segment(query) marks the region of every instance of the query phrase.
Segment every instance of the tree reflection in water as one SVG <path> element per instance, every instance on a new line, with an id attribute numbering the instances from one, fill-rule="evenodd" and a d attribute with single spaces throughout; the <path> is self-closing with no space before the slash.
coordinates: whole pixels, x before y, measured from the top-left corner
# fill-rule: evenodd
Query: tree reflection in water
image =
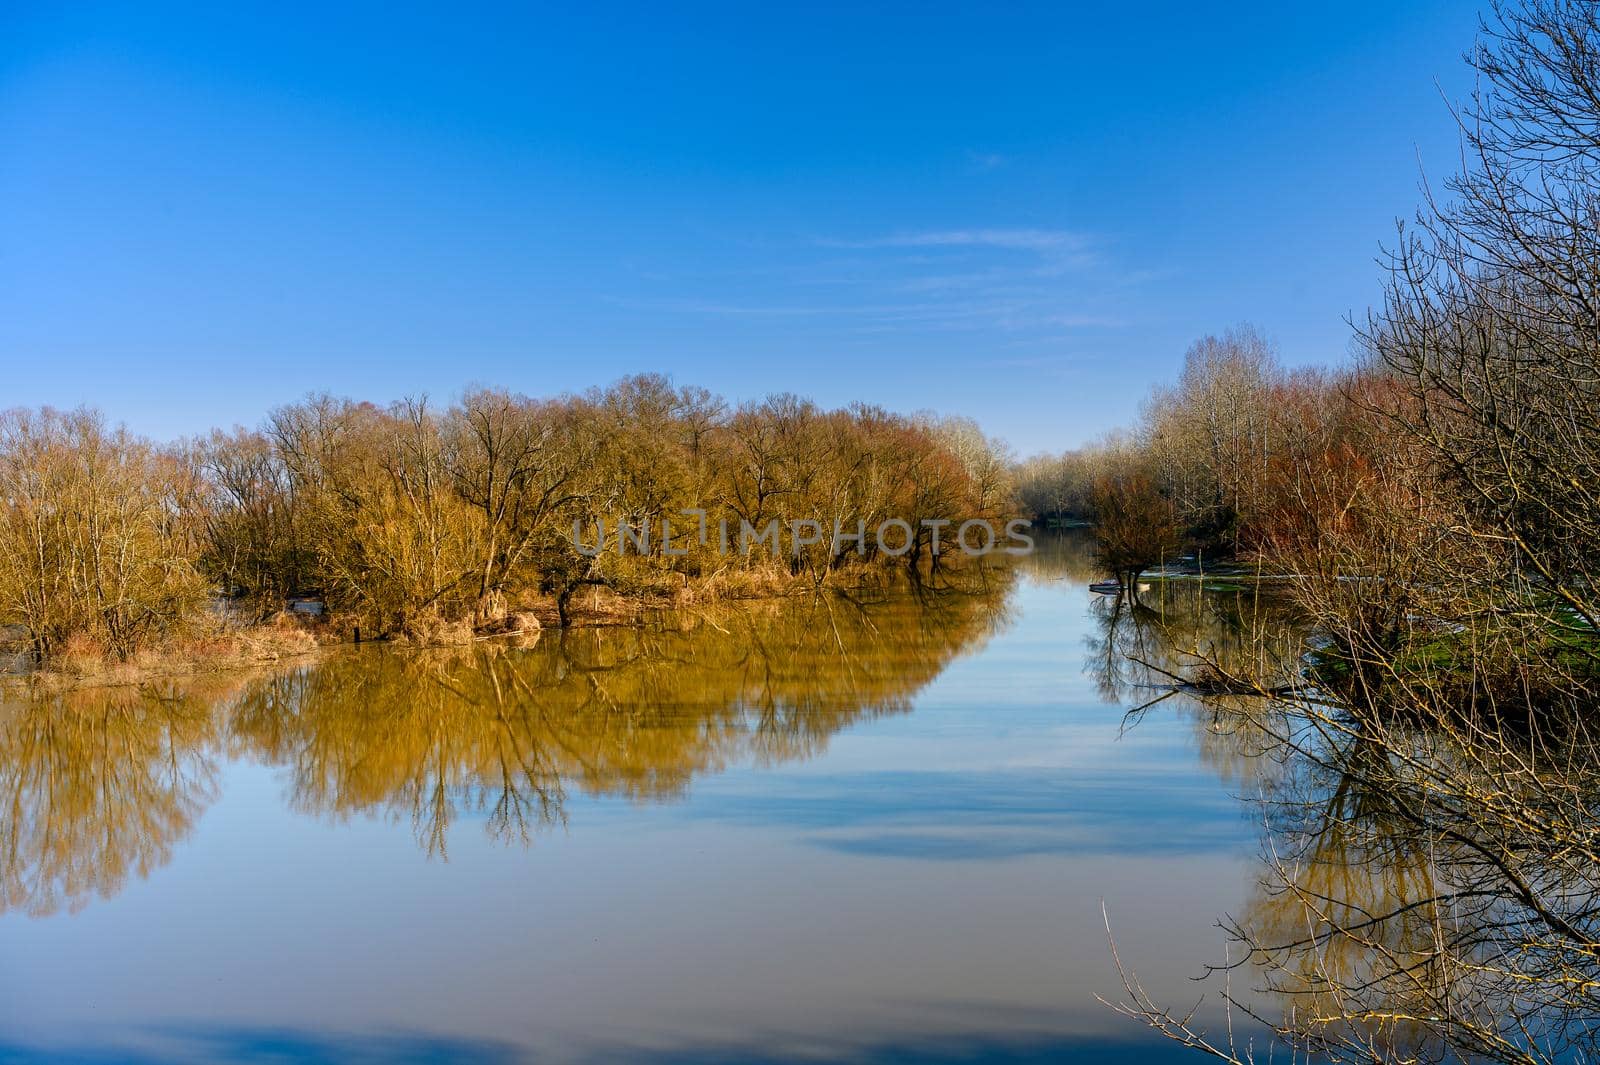
<path id="1" fill-rule="evenodd" d="M 174 843 L 185 837 L 217 792 L 220 728 L 216 707 L 230 693 L 214 684 L 183 687 L 164 685 L 49 693 L 0 706 L 0 911 L 16 910 L 42 917 L 65 905 L 75 912 L 95 897 L 107 898 L 121 889 L 130 874 L 142 877 L 169 860 Z"/>
<path id="2" fill-rule="evenodd" d="M 1092 607 L 1100 627 L 1088 663 L 1104 695 L 1131 704 L 1130 725 L 1152 712 L 1176 712 L 1193 720 L 1200 755 L 1241 798 L 1256 804 L 1263 829 L 1261 875 L 1242 913 L 1224 923 L 1244 957 L 1229 968 L 1255 974 L 1253 994 L 1230 996 L 1234 1009 L 1271 1026 L 1293 1054 L 1351 1061 L 1486 1060 L 1530 1063 L 1586 1060 L 1595 1054 L 1600 992 L 1600 752 L 1583 716 L 1551 712 L 1545 720 L 1507 719 L 1418 699 L 1366 706 L 1312 681 L 1306 657 L 1318 644 L 1288 608 L 1263 591 L 1203 593 L 1193 581 L 1158 584 L 1138 603 L 1110 597 Z M 1144 994 L 1135 977 L 1129 976 L 1124 1009 L 1180 1042 L 1238 1061 L 1251 1060 L 1249 1050 L 1207 1033 Z"/>
<path id="3" fill-rule="evenodd" d="M 9 699 L 0 708 L 0 908 L 37 914 L 81 906 L 164 864 L 218 792 L 219 764 L 230 758 L 251 758 L 288 769 L 292 807 L 307 814 L 339 818 L 373 813 L 408 821 L 429 855 L 446 856 L 451 825 L 464 814 L 483 815 L 492 838 L 523 845 L 564 818 L 570 792 L 656 802 L 681 797 L 694 777 L 742 760 L 769 763 L 815 756 L 836 732 L 861 719 L 909 710 L 914 696 L 959 654 L 976 648 L 1004 623 L 1013 570 L 972 567 L 919 586 L 890 586 L 658 616 L 644 627 L 571 629 L 520 647 L 489 641 L 443 652 L 374 647 L 337 652 L 302 666 L 233 681 L 85 690 Z"/>

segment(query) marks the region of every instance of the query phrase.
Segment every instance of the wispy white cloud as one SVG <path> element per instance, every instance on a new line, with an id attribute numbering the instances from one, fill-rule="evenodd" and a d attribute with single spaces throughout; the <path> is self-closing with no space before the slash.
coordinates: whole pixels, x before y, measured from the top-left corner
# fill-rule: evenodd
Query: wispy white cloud
<path id="1" fill-rule="evenodd" d="M 981 228 L 912 232 L 855 240 L 828 238 L 818 241 L 821 246 L 854 249 L 957 247 L 986 248 L 1026 251 L 1039 253 L 1068 251 L 1081 252 L 1090 250 L 1091 242 L 1085 235 L 1069 231 L 1026 228 Z"/>
<path id="2" fill-rule="evenodd" d="M 1007 332 L 1040 330 L 1065 331 L 1120 327 L 1122 321 L 1101 315 L 1056 311 L 1037 297 L 969 298 L 936 302 L 838 304 L 803 303 L 788 305 L 692 299 L 615 300 L 628 309 L 715 317 L 790 318 L 838 318 L 850 332 L 892 333 L 914 330 L 939 331 L 980 331 L 997 327 Z"/>
<path id="3" fill-rule="evenodd" d="M 1090 314 L 1063 313 L 1045 315 L 1040 319 L 1041 323 L 1068 329 L 1099 328 L 1121 328 L 1127 324 L 1125 320 L 1113 316 Z"/>
<path id="4" fill-rule="evenodd" d="M 730 302 L 695 299 L 664 298 L 660 299 L 620 299 L 611 301 L 628 309 L 719 316 L 753 316 L 760 317 L 857 315 L 862 316 L 891 316 L 937 311 L 941 305 L 924 303 L 874 304 L 819 304 L 807 303 L 790 305 Z"/>
<path id="5" fill-rule="evenodd" d="M 968 153 L 968 159 L 973 170 L 980 172 L 987 172 L 1002 168 L 1010 163 L 1010 158 L 1000 153 L 972 151 Z"/>
<path id="6" fill-rule="evenodd" d="M 826 330 L 832 337 L 896 335 L 970 334 L 992 350 L 1019 341 L 1048 344 L 1125 327 L 1128 322 L 1118 313 L 1123 293 L 1143 279 L 1102 255 L 1103 241 L 1082 232 L 1052 228 L 977 226 L 925 229 L 848 237 L 832 236 L 808 241 L 811 249 L 839 249 L 843 254 L 808 255 L 801 249 L 768 260 L 766 270 L 729 272 L 713 281 L 705 277 L 699 290 L 661 298 L 618 301 L 636 310 L 732 319 L 792 320 L 794 329 Z M 828 299 L 811 299 L 825 289 Z"/>

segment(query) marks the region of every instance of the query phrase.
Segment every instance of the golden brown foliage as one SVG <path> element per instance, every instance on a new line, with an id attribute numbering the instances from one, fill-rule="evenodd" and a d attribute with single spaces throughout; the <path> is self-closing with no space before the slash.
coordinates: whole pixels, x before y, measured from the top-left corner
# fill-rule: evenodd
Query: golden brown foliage
<path id="1" fill-rule="evenodd" d="M 556 621 L 569 621 L 574 594 L 590 586 L 629 599 L 706 598 L 719 588 L 738 594 L 773 585 L 774 568 L 819 584 L 859 567 L 892 563 L 927 570 L 940 564 L 925 519 L 948 522 L 947 539 L 964 519 L 1004 520 L 1013 510 L 1004 451 L 968 421 L 901 417 L 872 407 L 827 411 L 794 396 L 777 396 L 733 410 L 709 392 L 647 374 L 577 397 L 537 399 L 492 389 L 475 389 L 446 409 L 415 399 L 384 407 L 322 395 L 273 411 L 261 431 L 218 432 L 179 448 L 159 449 L 89 412 L 13 411 L 0 420 L 0 625 L 18 625 L 35 656 L 130 657 L 205 625 L 208 602 L 225 600 L 246 619 L 272 616 L 294 595 L 325 599 L 339 631 L 448 644 L 503 629 L 508 612 L 553 608 Z M 903 560 L 878 553 L 872 531 L 893 516 L 916 530 Z M 784 544 L 741 551 L 741 521 L 763 531 L 779 520 Z M 605 551 L 585 551 L 601 522 L 607 530 Z M 834 529 L 865 540 L 834 540 Z"/>

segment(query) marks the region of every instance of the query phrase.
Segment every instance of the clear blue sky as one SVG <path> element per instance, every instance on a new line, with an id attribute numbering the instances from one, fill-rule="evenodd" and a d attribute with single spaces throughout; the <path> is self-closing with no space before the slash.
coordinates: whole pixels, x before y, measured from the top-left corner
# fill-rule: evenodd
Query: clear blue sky
<path id="1" fill-rule="evenodd" d="M 1477 24 L 1473 3 L 1225 4 L 724 5 L 340 5 L 17 4 L 0 3 L 0 406 L 88 403 L 158 438 L 259 419 L 268 408 L 318 388 L 380 401 L 423 392 L 444 399 L 476 381 L 547 395 L 654 369 L 741 399 L 775 391 L 969 414 L 1025 452 L 1071 446 L 1133 417 L 1150 382 L 1172 376 L 1190 339 L 1246 319 L 1264 328 L 1292 363 L 1342 360 L 1349 350 L 1344 315 L 1361 312 L 1378 294 L 1377 250 L 1418 201 L 1420 178 L 1441 179 L 1456 163 L 1454 131 L 1440 91 L 1457 99 L 1471 84 L 1461 58 Z"/>

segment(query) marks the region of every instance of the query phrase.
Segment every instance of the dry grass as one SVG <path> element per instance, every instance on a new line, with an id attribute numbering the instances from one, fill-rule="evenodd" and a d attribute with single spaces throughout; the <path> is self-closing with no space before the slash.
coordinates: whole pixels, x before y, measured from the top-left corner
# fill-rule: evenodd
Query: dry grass
<path id="1" fill-rule="evenodd" d="M 758 599 L 781 597 L 812 586 L 812 580 L 808 574 L 792 575 L 787 566 L 775 563 L 764 566 L 738 569 L 722 568 L 699 580 L 685 583 L 673 596 L 675 605 L 696 605 L 727 600 Z"/>
<path id="2" fill-rule="evenodd" d="M 126 660 L 119 660 L 91 636 L 76 636 L 68 640 L 61 653 L 25 675 L 31 681 L 58 687 L 130 685 L 158 678 L 237 670 L 314 652 L 323 642 L 312 624 L 282 612 L 263 623 L 245 626 L 217 621 L 203 629 L 140 652 Z"/>
<path id="3" fill-rule="evenodd" d="M 471 643 L 476 635 L 470 622 L 463 619 L 447 620 L 435 615 L 431 615 L 408 620 L 399 633 L 394 638 L 394 642 L 426 647 L 456 646 Z"/>

